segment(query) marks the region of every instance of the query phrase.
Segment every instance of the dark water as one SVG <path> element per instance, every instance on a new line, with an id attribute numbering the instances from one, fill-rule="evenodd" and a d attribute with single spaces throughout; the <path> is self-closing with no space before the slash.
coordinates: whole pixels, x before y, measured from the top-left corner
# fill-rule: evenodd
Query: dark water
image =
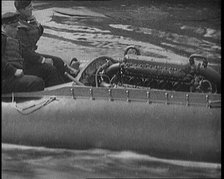
<path id="1" fill-rule="evenodd" d="M 221 164 L 217 164 L 194 162 L 171 160 L 165 160 L 156 158 L 127 151 L 116 152 L 108 150 L 93 149 L 89 150 L 78 150 L 56 149 L 52 149 L 40 147 L 31 147 L 15 145 L 2 144 L 2 178 L 4 179 L 8 178 L 13 179 L 50 179 L 48 178 L 57 179 L 66 178 L 70 179 L 79 178 L 129 178 L 147 178 L 156 177 L 161 178 L 165 177 L 172 178 L 221 178 Z"/>

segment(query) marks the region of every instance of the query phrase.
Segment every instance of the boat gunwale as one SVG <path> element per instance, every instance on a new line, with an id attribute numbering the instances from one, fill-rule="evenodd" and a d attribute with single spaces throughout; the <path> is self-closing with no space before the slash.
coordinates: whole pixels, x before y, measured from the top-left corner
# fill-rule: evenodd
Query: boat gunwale
<path id="1" fill-rule="evenodd" d="M 102 87 L 80 86 L 61 86 L 51 88 L 47 89 L 43 91 L 33 92 L 21 92 L 6 94 L 2 94 L 2 99 L 13 98 L 26 98 L 28 99 L 33 98 L 50 96 L 63 97 L 71 97 L 74 99 L 82 99 L 97 100 L 120 101 L 135 102 L 156 103 L 161 103 L 169 105 L 170 104 L 176 105 L 195 106 L 204 106 L 210 108 L 221 108 L 221 95 L 219 94 L 195 93 L 174 91 L 160 90 L 153 89 L 147 88 L 148 89 L 128 88 L 108 88 Z"/>

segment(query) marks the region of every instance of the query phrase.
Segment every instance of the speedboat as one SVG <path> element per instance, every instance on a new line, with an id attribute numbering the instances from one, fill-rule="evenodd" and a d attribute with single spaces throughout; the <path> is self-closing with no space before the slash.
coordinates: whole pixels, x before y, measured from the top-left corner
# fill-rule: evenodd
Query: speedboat
<path id="1" fill-rule="evenodd" d="M 111 57 L 103 56 L 92 60 L 82 69 L 76 77 L 71 76 L 72 82 L 47 88 L 43 91 L 33 92 L 22 92 L 7 94 L 2 94 L 2 142 L 5 143 L 36 146 L 43 146 L 55 148 L 84 149 L 97 148 L 115 150 L 128 150 L 151 155 L 160 158 L 221 163 L 221 96 L 220 92 L 221 76 L 217 71 L 210 67 L 206 58 L 196 54 L 191 55 L 188 62 L 171 63 L 164 59 L 154 59 L 140 55 L 139 50 L 132 46 L 127 48 L 122 60 L 115 60 Z M 129 54 L 130 50 L 135 50 L 135 54 Z"/>

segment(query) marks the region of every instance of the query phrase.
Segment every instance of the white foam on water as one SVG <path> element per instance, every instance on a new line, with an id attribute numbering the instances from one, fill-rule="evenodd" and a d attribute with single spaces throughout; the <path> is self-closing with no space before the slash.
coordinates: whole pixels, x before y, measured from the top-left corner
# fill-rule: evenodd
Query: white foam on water
<path id="1" fill-rule="evenodd" d="M 21 145 L 12 144 L 2 143 L 2 149 L 7 150 L 19 149 L 24 150 L 36 149 L 37 150 L 48 150 L 48 148 L 44 147 L 35 147 L 31 146 Z"/>
<path id="2" fill-rule="evenodd" d="M 187 167 L 191 167 L 206 168 L 210 168 L 221 169 L 221 164 L 215 163 L 198 162 L 192 161 L 176 160 L 166 159 L 162 159 L 154 157 L 148 155 L 138 154 L 133 152 L 127 151 L 121 151 L 123 152 L 119 152 L 111 154 L 108 156 L 110 157 L 122 159 L 129 160 L 138 160 L 153 161 L 165 163 L 170 164 Z"/>
<path id="3" fill-rule="evenodd" d="M 214 37 L 212 36 L 216 35 L 217 31 L 216 33 L 216 30 L 209 28 L 208 29 L 207 27 L 206 32 L 204 36 L 205 37 Z"/>
<path id="4" fill-rule="evenodd" d="M 128 31 L 134 31 L 134 29 L 132 29 L 131 25 L 115 24 L 110 24 L 109 26 L 113 28 L 122 29 Z"/>
<path id="5" fill-rule="evenodd" d="M 221 164 L 217 163 L 198 162 L 194 161 L 175 160 L 169 159 L 163 159 L 142 154 L 140 154 L 130 151 L 124 151 L 118 152 L 101 149 L 78 150 L 68 149 L 51 148 L 43 147 L 37 147 L 21 145 L 10 144 L 2 143 L 2 149 L 7 150 L 31 150 L 47 152 L 69 152 L 74 153 L 72 152 L 83 154 L 87 152 L 90 154 L 96 154 L 105 155 L 106 157 L 119 159 L 124 160 L 144 161 L 148 161 L 153 162 L 151 161 L 175 165 L 179 166 L 188 167 L 206 168 L 215 169 L 221 169 Z"/>
<path id="6" fill-rule="evenodd" d="M 69 152 L 74 153 L 72 152 L 79 153 L 85 153 L 87 152 L 93 154 L 98 154 L 105 153 L 103 154 L 109 153 L 108 150 L 100 149 L 92 149 L 80 150 L 74 149 L 76 150 L 72 149 L 58 148 L 51 148 L 40 146 L 33 146 L 21 145 L 5 143 L 2 143 L 2 150 L 31 150 L 46 152 Z"/>

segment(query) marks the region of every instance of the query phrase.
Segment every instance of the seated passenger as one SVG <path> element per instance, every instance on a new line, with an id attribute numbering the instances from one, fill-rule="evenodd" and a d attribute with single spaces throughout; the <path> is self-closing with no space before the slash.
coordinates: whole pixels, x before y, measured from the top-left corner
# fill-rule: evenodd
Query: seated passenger
<path id="1" fill-rule="evenodd" d="M 24 67 L 22 61 L 22 60 L 18 59 L 20 58 L 16 59 L 6 57 L 5 50 L 6 39 L 4 34 L 2 32 L 2 46 L 1 50 L 2 54 L 1 65 L 2 65 L 1 69 L 2 79 L 1 78 L 2 86 L 2 93 L 20 92 L 24 92 L 39 91 L 44 89 L 44 80 L 36 76 L 30 75 L 24 75 L 24 70 L 23 72 Z M 5 14 L 7 15 L 3 15 L 2 22 L 3 25 L 4 23 L 4 29 L 7 28 L 12 34 L 16 34 L 16 28 L 18 25 L 18 20 L 16 20 L 16 16 L 15 16 L 11 14 Z"/>
<path id="2" fill-rule="evenodd" d="M 185 66 L 184 67 L 182 70 L 184 73 L 185 71 L 186 76 L 184 77 L 183 81 L 191 81 L 193 80 L 195 75 L 197 72 L 197 70 L 194 59 L 192 58 L 189 59 L 189 64 L 188 64 Z"/>
<path id="3" fill-rule="evenodd" d="M 20 40 L 25 46 L 27 48 L 32 51 L 35 51 L 37 48 L 37 43 L 41 36 L 42 36 L 44 29 L 42 25 L 38 22 L 34 16 L 32 16 L 32 12 L 33 8 L 31 0 L 15 0 L 14 3 L 16 10 L 17 8 L 17 13 L 19 13 L 19 20 L 21 24 L 17 33 L 17 37 L 16 38 Z M 65 79 L 64 80 L 68 81 L 68 78 L 63 74 L 66 72 L 71 73 L 69 74 L 75 75 L 79 72 L 73 68 L 69 68 L 69 66 L 65 64 L 63 60 L 61 58 L 49 55 L 44 54 L 40 54 L 46 58 L 45 63 L 51 64 L 56 67 L 61 76 Z"/>
<path id="4" fill-rule="evenodd" d="M 44 90 L 44 80 L 36 76 L 30 75 L 24 75 L 23 73 L 23 69 L 18 68 L 6 60 L 2 56 L 2 61 L 1 65 L 2 65 L 1 69 L 2 73 L 2 93 L 20 92 L 24 92 L 39 91 Z"/>
<path id="5" fill-rule="evenodd" d="M 55 67 L 47 63 L 46 64 L 46 59 L 42 56 L 32 51 L 28 50 L 21 44 L 19 40 L 15 39 L 16 33 L 17 35 L 18 25 L 18 13 L 9 12 L 2 15 L 2 43 L 4 58 L 8 63 L 13 64 L 16 68 L 21 69 L 23 69 L 24 74 L 27 75 L 32 75 L 37 76 L 43 79 L 45 83 L 45 87 L 51 86 L 63 83 L 64 82 L 62 78 Z M 11 23 L 13 20 L 13 24 Z"/>

